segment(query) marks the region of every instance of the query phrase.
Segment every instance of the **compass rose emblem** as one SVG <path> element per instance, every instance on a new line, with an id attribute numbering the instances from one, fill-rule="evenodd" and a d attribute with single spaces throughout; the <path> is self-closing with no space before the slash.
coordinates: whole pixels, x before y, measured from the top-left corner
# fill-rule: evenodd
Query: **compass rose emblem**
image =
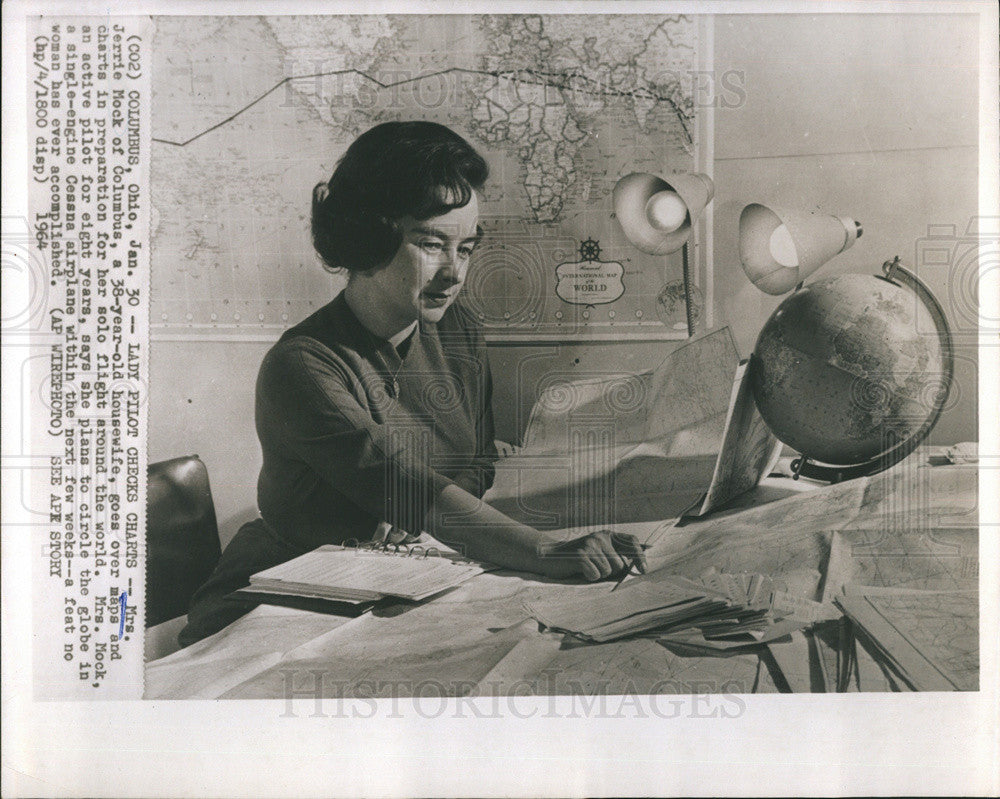
<path id="1" fill-rule="evenodd" d="M 598 261 L 601 251 L 598 241 L 589 238 L 586 240 L 582 241 L 579 250 L 582 261 Z"/>

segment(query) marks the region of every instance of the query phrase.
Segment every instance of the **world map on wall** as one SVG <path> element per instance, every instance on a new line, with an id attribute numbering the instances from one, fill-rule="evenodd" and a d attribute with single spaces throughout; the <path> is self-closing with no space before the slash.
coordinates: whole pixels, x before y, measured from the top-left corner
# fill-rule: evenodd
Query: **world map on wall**
<path id="1" fill-rule="evenodd" d="M 287 327 L 326 303 L 343 284 L 343 277 L 324 272 L 310 246 L 309 215 L 312 186 L 328 178 L 341 154 L 355 137 L 378 122 L 426 118 L 447 125 L 466 137 L 487 159 L 492 173 L 480 208 L 486 236 L 473 261 L 463 294 L 489 333 L 517 336 L 670 331 L 685 323 L 680 256 L 646 256 L 626 242 L 613 217 L 610 194 L 617 178 L 632 171 L 690 171 L 695 165 L 695 112 L 693 76 L 697 68 L 697 30 L 694 18 L 610 15 L 490 16 L 371 16 L 321 17 L 157 17 L 153 67 L 152 324 L 164 328 L 205 327 L 222 330 Z"/>

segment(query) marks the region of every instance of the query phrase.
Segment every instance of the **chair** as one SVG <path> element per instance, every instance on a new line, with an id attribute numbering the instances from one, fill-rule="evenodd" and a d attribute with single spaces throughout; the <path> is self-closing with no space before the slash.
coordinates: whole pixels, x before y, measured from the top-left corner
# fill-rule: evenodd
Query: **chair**
<path id="1" fill-rule="evenodd" d="M 146 661 L 162 657 L 177 649 L 176 636 L 186 621 L 186 614 L 192 596 L 212 573 L 221 555 L 218 527 L 206 467 L 197 455 L 190 455 L 148 465 L 147 504 Z"/>

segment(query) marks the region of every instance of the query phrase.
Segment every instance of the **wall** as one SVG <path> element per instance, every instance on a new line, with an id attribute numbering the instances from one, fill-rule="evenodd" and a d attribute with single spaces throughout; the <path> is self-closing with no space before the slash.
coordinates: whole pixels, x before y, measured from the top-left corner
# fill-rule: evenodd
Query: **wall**
<path id="1" fill-rule="evenodd" d="M 920 241 L 927 239 L 929 226 L 964 233 L 978 209 L 978 35 L 976 18 L 968 15 L 829 15 L 719 16 L 715 28 L 716 71 L 735 69 L 745 72 L 746 102 L 737 108 L 715 110 L 714 268 L 718 315 L 732 326 L 741 354 L 751 349 L 760 326 L 780 300 L 757 291 L 742 274 L 738 250 L 738 222 L 741 209 L 751 201 L 855 217 L 865 230 L 853 247 L 823 266 L 821 277 L 848 272 L 877 273 L 884 261 L 899 255 L 904 265 L 915 265 Z M 972 270 L 959 274 L 951 261 L 918 272 L 944 306 L 958 345 L 954 393 L 930 440 L 945 443 L 977 439 L 977 359 L 973 305 L 952 289 L 960 282 L 974 283 Z"/>
<path id="2" fill-rule="evenodd" d="M 174 341 L 154 339 L 150 359 L 150 405 L 148 455 L 150 463 L 181 455 L 198 454 L 207 465 L 223 546 L 234 535 L 240 524 L 256 516 L 256 479 L 260 464 L 260 450 L 254 430 L 254 386 L 257 370 L 270 344 L 262 342 Z"/>
<path id="3" fill-rule="evenodd" d="M 897 254 L 911 264 L 929 225 L 953 225 L 960 234 L 977 211 L 977 38 L 975 17 L 842 15 L 808 16 L 717 16 L 714 27 L 716 71 L 739 70 L 745 74 L 746 100 L 736 108 L 716 108 L 714 114 L 714 263 L 718 319 L 732 326 L 742 355 L 749 354 L 760 326 L 780 300 L 754 290 L 740 270 L 737 245 L 738 216 L 745 203 L 759 201 L 854 216 L 865 225 L 864 237 L 825 268 L 824 274 L 877 271 L 883 261 Z M 234 534 L 240 523 L 254 516 L 255 486 L 260 455 L 253 428 L 253 384 L 269 340 L 218 341 L 166 340 L 154 338 L 151 366 L 149 461 L 197 451 L 208 465 L 224 543 Z M 491 348 L 498 436 L 515 442 L 521 436 L 540 380 L 554 370 L 575 374 L 640 371 L 655 367 L 676 344 L 666 342 L 515 347 L 500 345 Z M 944 443 L 976 439 L 976 351 L 966 343 L 958 354 L 956 401 L 934 430 L 932 441 Z M 950 300 L 948 267 L 921 274 L 946 306 L 954 329 L 968 328 L 967 309 Z"/>

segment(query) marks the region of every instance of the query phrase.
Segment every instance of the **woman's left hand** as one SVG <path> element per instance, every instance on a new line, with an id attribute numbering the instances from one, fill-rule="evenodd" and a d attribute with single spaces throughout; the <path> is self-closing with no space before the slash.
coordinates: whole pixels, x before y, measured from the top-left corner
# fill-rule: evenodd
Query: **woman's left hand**
<path id="1" fill-rule="evenodd" d="M 391 545 L 400 544 L 408 544 L 416 541 L 421 537 L 418 535 L 411 535 L 404 530 L 394 526 L 382 520 L 377 527 L 372 539 L 375 543 L 383 543 Z"/>
<path id="2" fill-rule="evenodd" d="M 498 439 L 494 441 L 494 445 L 500 458 L 514 457 L 520 453 L 521 447 L 518 446 Z"/>

